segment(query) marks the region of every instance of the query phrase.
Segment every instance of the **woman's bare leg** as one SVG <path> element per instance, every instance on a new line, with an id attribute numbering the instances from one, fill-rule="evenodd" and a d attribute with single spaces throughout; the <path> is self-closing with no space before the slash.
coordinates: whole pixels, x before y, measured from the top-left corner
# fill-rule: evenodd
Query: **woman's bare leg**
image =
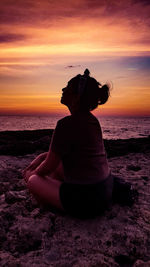
<path id="1" fill-rule="evenodd" d="M 28 169 L 25 173 L 24 178 L 27 183 L 27 186 L 30 192 L 33 194 L 37 201 L 43 204 L 49 205 L 59 209 L 60 210 L 64 211 L 64 210 L 61 203 L 59 193 L 61 184 L 64 179 L 64 174 L 63 165 L 61 161 L 60 163 L 54 172 L 49 175 L 42 177 L 34 173 L 33 167 L 37 166 L 41 161 L 42 163 L 43 157 L 45 160 L 46 155 L 41 154 L 32 162 Z"/>
<path id="2" fill-rule="evenodd" d="M 34 196 L 37 200 L 39 202 L 42 204 L 47 204 L 54 207 L 64 211 L 64 210 L 61 203 L 59 193 L 61 184 L 63 184 L 60 181 L 53 179 L 50 177 L 42 177 L 37 175 L 33 175 L 28 179 L 27 186 L 29 190 Z"/>

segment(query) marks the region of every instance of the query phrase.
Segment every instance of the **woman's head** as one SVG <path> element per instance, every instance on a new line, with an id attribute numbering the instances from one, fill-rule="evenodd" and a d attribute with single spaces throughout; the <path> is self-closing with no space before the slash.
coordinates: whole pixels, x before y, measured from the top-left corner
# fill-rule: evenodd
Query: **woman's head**
<path id="1" fill-rule="evenodd" d="M 108 85 L 106 85 L 106 84 L 102 86 L 97 80 L 89 76 L 90 72 L 87 68 L 84 73 L 84 75 L 80 75 L 80 74 L 72 78 L 68 83 L 67 87 L 63 88 L 63 94 L 61 100 L 61 102 L 69 107 L 69 104 L 74 104 L 74 107 L 76 104 L 76 108 L 80 110 L 91 111 L 95 109 L 99 105 L 105 104 L 108 99 L 110 94 L 110 90 Z"/>

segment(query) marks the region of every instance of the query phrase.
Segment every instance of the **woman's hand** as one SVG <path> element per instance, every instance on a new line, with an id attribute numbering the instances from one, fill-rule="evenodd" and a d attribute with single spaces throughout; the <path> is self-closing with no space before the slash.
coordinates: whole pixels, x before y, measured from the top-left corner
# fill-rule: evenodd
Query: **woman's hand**
<path id="1" fill-rule="evenodd" d="M 30 171 L 32 170 L 24 170 L 22 173 L 24 179 L 26 183 L 28 182 L 30 175 L 31 177 L 34 173 L 35 175 L 35 170 Z"/>
<path id="2" fill-rule="evenodd" d="M 30 165 L 29 166 L 25 168 L 22 172 L 22 176 L 25 180 L 27 175 L 28 177 L 30 172 L 31 173 L 35 170 L 34 166 Z"/>
<path id="3" fill-rule="evenodd" d="M 27 171 L 31 171 L 35 170 L 37 166 L 36 162 L 31 162 L 33 163 L 29 164 L 30 165 L 26 167 L 23 171 L 23 172 Z"/>
<path id="4" fill-rule="evenodd" d="M 59 165 L 61 160 L 60 156 L 54 152 L 53 152 L 50 148 L 46 158 L 45 159 L 36 169 L 35 171 L 37 175 L 44 177 L 45 176 L 50 174 L 54 172 Z"/>
<path id="5" fill-rule="evenodd" d="M 22 171 L 22 175 L 25 181 L 27 182 L 30 176 L 35 173 L 36 167 L 37 169 L 39 165 L 40 167 L 40 165 L 45 159 L 47 155 L 47 152 L 43 153 L 42 153 L 35 158 L 29 165 L 30 166 L 28 166 Z"/>
<path id="6" fill-rule="evenodd" d="M 30 164 L 29 166 L 25 168 L 22 172 L 22 175 L 26 183 L 28 182 L 29 177 L 35 173 L 36 165 L 34 164 Z"/>

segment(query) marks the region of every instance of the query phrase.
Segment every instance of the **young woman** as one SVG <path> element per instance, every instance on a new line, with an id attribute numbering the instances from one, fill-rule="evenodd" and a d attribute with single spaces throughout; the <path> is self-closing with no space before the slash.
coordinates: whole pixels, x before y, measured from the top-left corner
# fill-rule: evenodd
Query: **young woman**
<path id="1" fill-rule="evenodd" d="M 27 187 L 34 196 L 39 201 L 76 216 L 89 217 L 100 214 L 102 212 L 109 206 L 112 196 L 113 181 L 108 164 L 103 142 L 101 128 L 97 118 L 90 112 L 107 101 L 109 96 L 109 87 L 106 85 L 102 85 L 93 78 L 89 76 L 89 72 L 86 68 L 84 75 L 78 75 L 70 80 L 65 88 L 62 89 L 61 103 L 67 106 L 71 114 L 71 115 L 59 120 L 53 134 L 50 146 L 49 151 L 38 156 L 24 171 L 24 177 L 27 183 Z"/>

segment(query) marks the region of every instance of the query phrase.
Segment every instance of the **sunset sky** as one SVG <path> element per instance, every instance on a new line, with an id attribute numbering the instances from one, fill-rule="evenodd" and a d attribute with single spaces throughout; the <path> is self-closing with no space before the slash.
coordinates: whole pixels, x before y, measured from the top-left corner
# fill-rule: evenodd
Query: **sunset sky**
<path id="1" fill-rule="evenodd" d="M 100 83 L 110 82 L 113 86 L 110 99 L 106 105 L 100 107 L 97 112 L 103 115 L 139 115 L 144 116 L 150 115 L 150 4 L 150 0 L 75 0 L 0 0 L 0 115 L 7 114 L 50 114 L 67 113 L 67 108 L 60 104 L 61 90 L 66 84 L 69 79 L 80 73 L 82 74 L 87 67 L 90 71 L 92 76 L 96 78 Z"/>

